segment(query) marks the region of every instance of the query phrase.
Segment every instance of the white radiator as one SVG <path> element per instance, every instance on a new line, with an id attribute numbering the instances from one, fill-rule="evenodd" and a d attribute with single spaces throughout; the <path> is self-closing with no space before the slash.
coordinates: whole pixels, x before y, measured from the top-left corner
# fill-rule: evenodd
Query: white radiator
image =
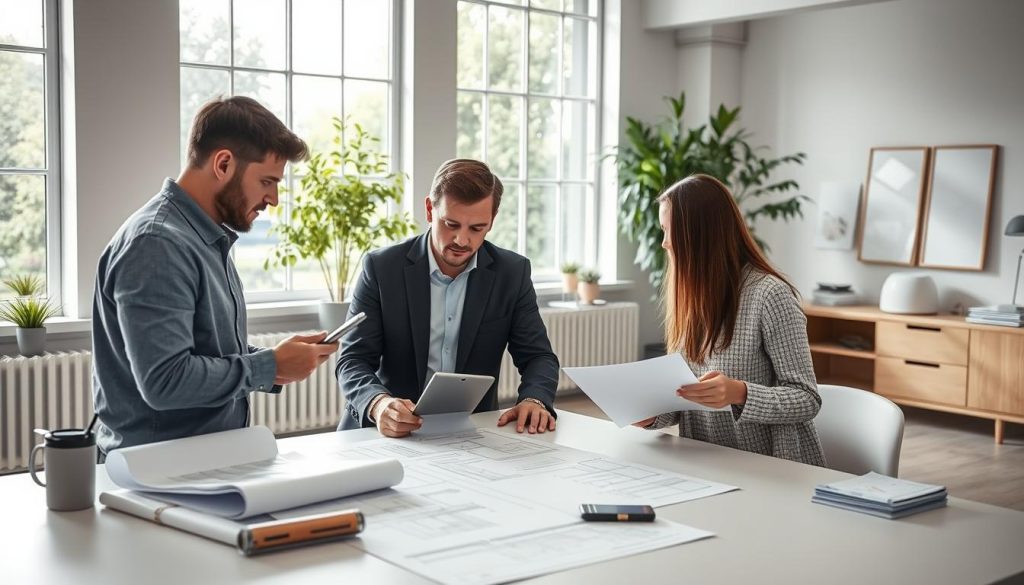
<path id="1" fill-rule="evenodd" d="M 92 417 L 91 352 L 82 351 L 33 357 L 0 357 L 0 473 L 26 469 L 30 450 L 37 441 L 32 429 L 83 428 Z M 634 303 L 613 303 L 600 308 L 577 310 L 542 308 L 541 312 L 554 350 L 562 366 L 590 366 L 635 361 L 638 350 L 638 306 Z M 276 434 L 335 427 L 340 419 L 343 405 L 334 375 L 336 355 L 324 362 L 308 379 L 287 386 L 277 395 L 258 392 L 251 394 L 251 424 L 268 426 Z M 515 401 L 520 378 L 507 352 L 500 367 L 499 400 L 505 406 Z M 293 332 L 250 336 L 250 344 L 271 348 Z M 558 391 L 576 388 L 573 383 L 560 373 Z"/>

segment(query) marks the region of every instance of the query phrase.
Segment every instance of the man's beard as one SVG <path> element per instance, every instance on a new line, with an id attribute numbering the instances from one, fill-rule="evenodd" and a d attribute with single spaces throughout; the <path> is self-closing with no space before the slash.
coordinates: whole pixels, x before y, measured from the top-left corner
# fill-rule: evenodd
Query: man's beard
<path id="1" fill-rule="evenodd" d="M 252 228 L 253 222 L 248 220 L 248 216 L 250 209 L 246 208 L 245 199 L 241 185 L 244 168 L 239 167 L 230 181 L 219 191 L 215 194 L 214 205 L 222 219 L 222 223 L 236 232 L 247 232 Z"/>

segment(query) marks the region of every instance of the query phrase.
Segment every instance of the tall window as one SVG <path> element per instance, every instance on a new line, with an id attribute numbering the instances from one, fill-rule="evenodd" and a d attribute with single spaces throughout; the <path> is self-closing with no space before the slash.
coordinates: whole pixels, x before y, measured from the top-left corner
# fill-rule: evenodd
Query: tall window
<path id="1" fill-rule="evenodd" d="M 560 264 L 569 261 L 593 265 L 596 254 L 597 81 L 599 0 L 460 0 L 458 4 L 458 93 L 458 128 L 457 151 L 459 156 L 485 160 L 502 179 L 507 189 L 489 239 L 500 246 L 515 250 L 531 259 L 537 277 L 557 275 Z"/>
<path id="2" fill-rule="evenodd" d="M 57 0 L 0 0 L 0 84 L 0 279 L 26 273 L 44 280 L 49 296 L 59 297 L 60 261 L 59 94 L 57 8 Z M 0 285 L 0 299 L 11 293 Z"/>
<path id="3" fill-rule="evenodd" d="M 180 0 L 181 143 L 183 160 L 191 118 L 205 101 L 221 95 L 244 95 L 259 100 L 316 150 L 324 153 L 332 147 L 332 116 L 346 116 L 380 138 L 380 147 L 394 159 L 394 101 L 392 42 L 394 26 L 391 0 Z M 290 195 L 282 192 L 281 214 L 261 214 L 250 232 L 242 235 L 234 247 L 236 265 L 245 285 L 248 300 L 268 300 L 278 297 L 292 298 L 322 294 L 325 287 L 321 271 L 313 260 L 288 269 L 264 270 L 262 265 L 277 238 L 267 235 L 273 221 L 286 221 Z M 302 166 L 291 167 L 286 185 L 292 194 L 298 189 Z"/>

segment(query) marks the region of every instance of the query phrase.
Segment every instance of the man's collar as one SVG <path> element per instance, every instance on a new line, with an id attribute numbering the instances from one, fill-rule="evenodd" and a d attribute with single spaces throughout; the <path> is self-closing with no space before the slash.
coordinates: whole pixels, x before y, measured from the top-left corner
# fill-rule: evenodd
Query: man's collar
<path id="1" fill-rule="evenodd" d="M 239 237 L 234 231 L 217 224 L 213 220 L 185 190 L 172 179 L 166 177 L 161 192 L 175 205 L 197 233 L 207 244 L 211 244 L 225 237 L 229 238 L 229 243 L 234 243 Z"/>

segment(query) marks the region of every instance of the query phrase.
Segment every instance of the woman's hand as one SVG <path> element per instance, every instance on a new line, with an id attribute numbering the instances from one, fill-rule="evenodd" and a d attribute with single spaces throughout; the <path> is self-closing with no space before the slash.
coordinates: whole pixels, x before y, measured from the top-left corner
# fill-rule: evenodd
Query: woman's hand
<path id="1" fill-rule="evenodd" d="M 632 427 L 633 426 L 641 428 L 644 428 L 654 423 L 657 417 L 652 417 L 636 422 L 632 423 Z"/>
<path id="2" fill-rule="evenodd" d="M 720 408 L 730 405 L 745 405 L 747 394 L 747 387 L 745 382 L 733 379 L 718 371 L 709 371 L 700 378 L 698 383 L 682 386 L 677 391 L 677 395 L 684 398 L 711 408 Z"/>

